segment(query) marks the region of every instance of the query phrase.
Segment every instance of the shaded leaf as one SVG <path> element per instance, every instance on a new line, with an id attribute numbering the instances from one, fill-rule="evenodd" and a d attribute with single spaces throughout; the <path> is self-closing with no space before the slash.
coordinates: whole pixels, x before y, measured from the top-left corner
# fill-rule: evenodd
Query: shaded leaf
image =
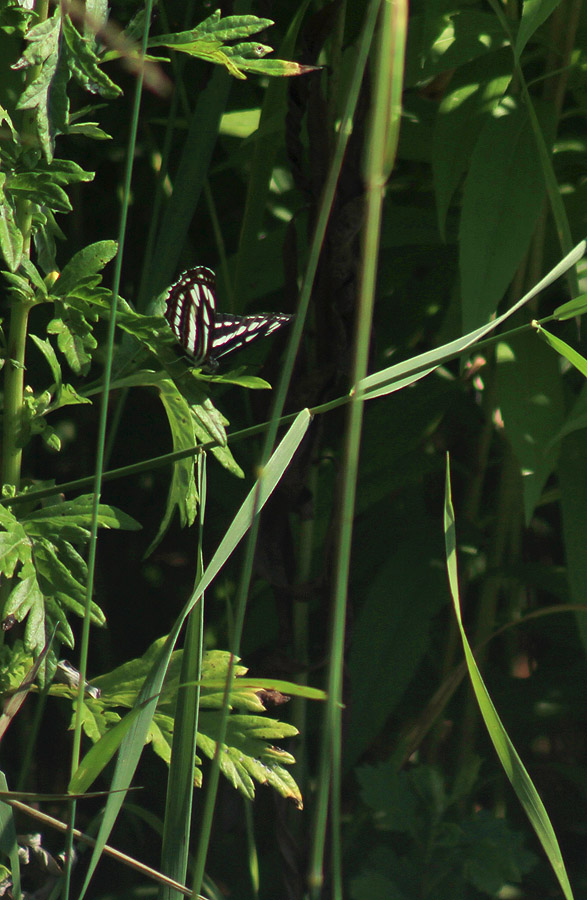
<path id="1" fill-rule="evenodd" d="M 5 195 L 4 188 L 6 181 L 5 173 L 0 172 L 0 250 L 9 269 L 14 272 L 18 269 L 21 261 L 24 243 L 22 234 L 16 223 L 14 208 L 10 198 Z"/>
<path id="2" fill-rule="evenodd" d="M 466 331 L 483 324 L 495 311 L 527 249 L 544 199 L 544 185 L 540 160 L 530 118 L 524 105 L 519 105 L 511 98 L 506 98 L 496 109 L 494 114 L 485 124 L 473 153 L 464 191 L 460 230 L 460 267 L 462 292 L 463 324 Z"/>
<path id="3" fill-rule="evenodd" d="M 74 26 L 69 16 L 64 16 L 63 23 L 63 35 L 68 49 L 67 60 L 68 65 L 77 81 L 89 92 L 98 94 L 109 99 L 114 99 L 122 94 L 122 89 L 115 84 L 99 67 L 99 59 L 93 49 L 91 41 L 81 35 Z"/>
<path id="4" fill-rule="evenodd" d="M 59 8 L 57 8 L 53 16 L 30 29 L 26 35 L 28 46 L 23 55 L 11 68 L 18 69 L 34 66 L 38 69 L 35 77 L 27 86 L 18 100 L 17 108 L 35 110 L 35 125 L 43 151 L 47 159 L 51 160 L 53 155 L 51 127 L 49 113 L 49 95 L 57 70 L 59 58 L 59 42 L 62 22 Z"/>

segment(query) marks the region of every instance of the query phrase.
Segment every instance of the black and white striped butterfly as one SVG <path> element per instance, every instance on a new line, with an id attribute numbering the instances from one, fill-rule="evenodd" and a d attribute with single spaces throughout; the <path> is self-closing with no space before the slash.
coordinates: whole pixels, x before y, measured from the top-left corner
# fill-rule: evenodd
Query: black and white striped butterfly
<path id="1" fill-rule="evenodd" d="M 267 336 L 291 320 L 292 316 L 285 314 L 259 314 L 240 316 L 216 312 L 215 283 L 215 274 L 210 268 L 200 266 L 185 271 L 170 287 L 165 298 L 166 307 L 164 315 L 178 341 L 196 366 L 206 365 L 211 368 L 215 367 L 217 359 L 239 348 L 260 337 Z"/>

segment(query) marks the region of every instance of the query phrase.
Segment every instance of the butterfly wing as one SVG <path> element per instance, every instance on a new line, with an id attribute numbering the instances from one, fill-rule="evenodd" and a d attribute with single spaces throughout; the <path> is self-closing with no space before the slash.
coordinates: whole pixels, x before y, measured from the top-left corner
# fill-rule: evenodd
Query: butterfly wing
<path id="1" fill-rule="evenodd" d="M 236 350 L 261 337 L 266 337 L 291 320 L 293 316 L 285 314 L 261 314 L 241 316 L 222 314 L 216 314 L 209 357 L 216 359 Z"/>
<path id="2" fill-rule="evenodd" d="M 197 367 L 206 364 L 213 368 L 217 359 L 245 345 L 258 338 L 267 336 L 291 320 L 292 316 L 278 313 L 241 316 L 216 313 L 215 286 L 215 273 L 206 267 L 200 266 L 186 271 L 171 285 L 165 299 L 166 305 L 164 315 L 180 345 L 190 356 Z"/>
<path id="3" fill-rule="evenodd" d="M 195 366 L 205 362 L 212 348 L 212 338 L 215 327 L 215 273 L 206 267 L 200 266 L 186 271 L 171 285 L 165 298 L 166 306 L 164 315 L 181 346 L 192 358 Z"/>

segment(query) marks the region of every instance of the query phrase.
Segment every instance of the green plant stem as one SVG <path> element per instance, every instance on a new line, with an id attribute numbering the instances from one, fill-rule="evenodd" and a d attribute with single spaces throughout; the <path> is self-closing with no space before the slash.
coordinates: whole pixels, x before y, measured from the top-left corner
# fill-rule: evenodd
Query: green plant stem
<path id="1" fill-rule="evenodd" d="M 101 481 L 109 481 L 138 474 L 172 464 L 195 454 L 209 450 L 216 446 L 216 441 L 210 441 L 203 444 L 144 460 L 138 463 L 104 472 Z M 86 477 L 17 495 L 11 498 L 0 498 L 0 504 L 5 505 L 28 503 L 58 494 L 82 490 L 92 486 L 94 482 L 94 476 Z M 493 345 L 500 340 L 509 339 L 536 329 L 532 322 L 481 341 L 474 345 L 475 350 L 481 350 Z M 267 431 L 273 425 L 271 420 L 227 435 L 230 445 Z M 323 415 L 350 402 L 353 392 L 310 409 L 312 416 Z M 299 413 L 293 413 L 279 418 L 275 421 L 276 428 L 291 424 Z M 556 317 L 551 315 L 538 320 L 538 324 L 544 325 L 552 321 L 556 321 Z M 88 396 L 98 392 L 97 388 L 84 394 Z"/>
<path id="2" fill-rule="evenodd" d="M 340 838 L 341 815 L 341 714 L 346 612 L 353 527 L 364 404 L 361 390 L 353 394 L 345 437 L 341 501 L 338 525 L 337 561 L 334 588 L 326 707 L 320 757 L 314 836 L 309 873 L 310 897 L 318 898 L 323 884 L 323 867 L 328 801 L 330 795 L 332 846 L 332 897 L 342 899 L 342 854 Z M 373 2 L 368 9 L 365 20 L 365 32 L 370 47 L 376 18 L 380 16 L 375 67 L 376 77 L 370 127 L 366 143 L 366 222 L 364 228 L 357 331 L 351 383 L 356 385 L 366 376 L 373 310 L 385 182 L 394 163 L 398 136 L 408 11 L 406 2 Z"/>
<path id="3" fill-rule="evenodd" d="M 89 647 L 90 617 L 96 562 L 98 519 L 104 464 L 108 415 L 108 407 L 111 379 L 118 300 L 122 267 L 123 251 L 130 198 L 132 176 L 138 127 L 138 122 L 144 75 L 144 66 L 138 66 L 132 116 L 129 132 L 128 149 L 118 234 L 118 249 L 113 280 L 111 309 L 105 353 L 102 396 L 97 439 L 88 560 L 88 569 L 84 615 L 80 645 L 80 683 L 75 713 L 71 768 L 72 776 L 79 766 L 81 746 L 82 720 L 84 709 L 84 687 L 86 676 Z M 70 811 L 70 828 L 67 835 L 66 854 L 66 866 L 64 876 L 64 899 L 68 899 L 69 893 L 76 805 L 73 800 Z M 145 7 L 145 23 L 140 54 L 145 57 L 148 37 L 148 24 L 151 18 L 152 0 L 147 0 Z"/>
<path id="4" fill-rule="evenodd" d="M 24 364 L 28 318 L 31 304 L 18 301 L 13 304 L 11 312 L 8 355 L 5 371 L 4 396 L 4 436 L 2 466 L 3 483 L 12 486 L 18 491 L 20 485 L 22 456 L 22 424 L 24 385 Z"/>

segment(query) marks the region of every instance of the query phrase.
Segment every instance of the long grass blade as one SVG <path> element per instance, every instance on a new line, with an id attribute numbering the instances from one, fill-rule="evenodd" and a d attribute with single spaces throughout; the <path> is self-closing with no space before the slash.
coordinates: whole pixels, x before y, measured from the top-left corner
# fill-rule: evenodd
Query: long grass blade
<path id="1" fill-rule="evenodd" d="M 457 569 L 455 516 L 452 501 L 449 463 L 447 458 L 444 522 L 446 553 L 449 584 L 471 681 L 484 721 L 501 763 L 547 855 L 566 900 L 572 900 L 573 896 L 557 839 L 545 808 L 497 713 L 480 673 L 466 636 L 461 617 Z"/>
<path id="2" fill-rule="evenodd" d="M 444 362 L 452 358 L 467 349 L 500 325 L 524 305 L 577 263 L 585 253 L 587 243 L 584 239 L 578 244 L 526 294 L 501 316 L 463 336 L 437 348 L 377 372 L 359 381 L 353 390 L 363 392 L 366 399 L 372 399 L 379 396 L 383 396 L 409 384 L 428 374 Z"/>
<path id="3" fill-rule="evenodd" d="M 101 854 L 124 800 L 124 791 L 129 787 L 139 761 L 171 656 L 185 620 L 251 526 L 253 515 L 260 511 L 279 482 L 309 426 L 311 418 L 309 410 L 302 410 L 263 470 L 260 480 L 249 493 L 216 551 L 210 563 L 175 623 L 137 699 L 137 704 L 145 704 L 121 746 L 111 788 L 119 793 L 111 795 L 106 806 L 96 844 L 80 896 L 80 900 L 85 895 Z"/>

